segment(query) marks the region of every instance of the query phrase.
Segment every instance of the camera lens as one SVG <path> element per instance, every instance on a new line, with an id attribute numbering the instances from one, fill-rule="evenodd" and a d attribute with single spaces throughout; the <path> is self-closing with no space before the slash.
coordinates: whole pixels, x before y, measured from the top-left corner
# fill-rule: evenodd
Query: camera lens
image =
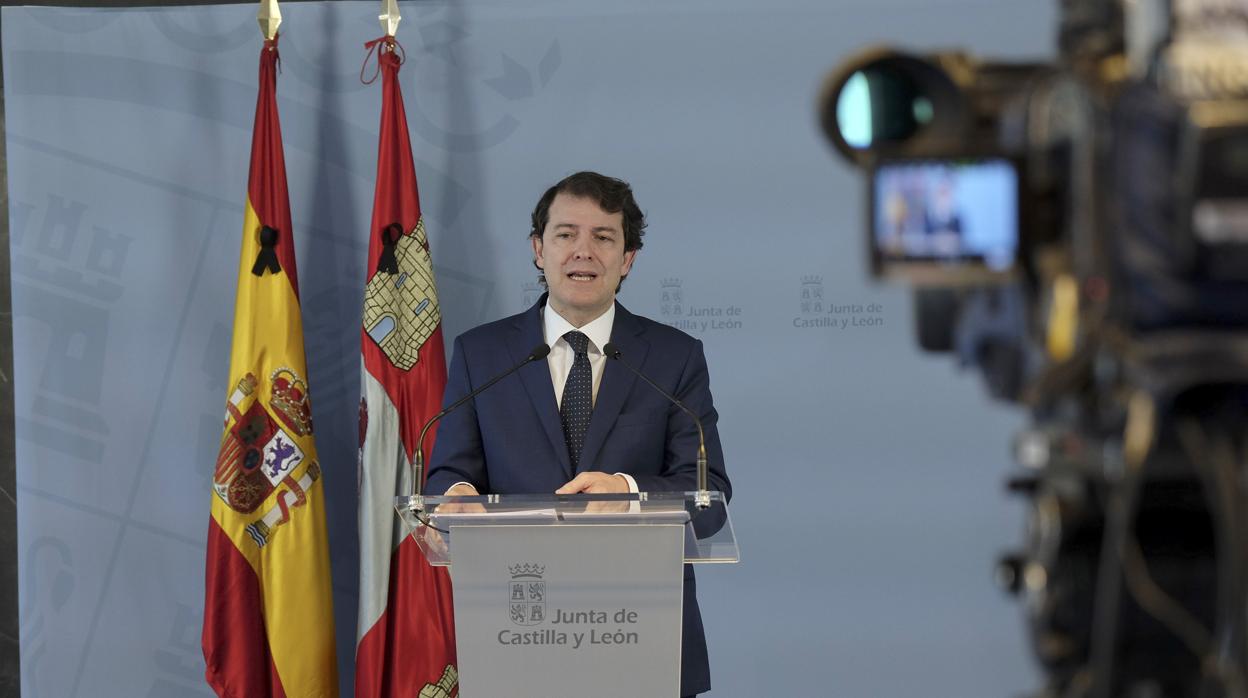
<path id="1" fill-rule="evenodd" d="M 901 143 L 911 137 L 933 119 L 934 111 L 932 101 L 921 92 L 909 75 L 884 61 L 864 68 L 852 74 L 838 95 L 836 109 L 837 126 L 842 137 L 849 146 L 858 149 L 867 149 L 875 146 Z"/>

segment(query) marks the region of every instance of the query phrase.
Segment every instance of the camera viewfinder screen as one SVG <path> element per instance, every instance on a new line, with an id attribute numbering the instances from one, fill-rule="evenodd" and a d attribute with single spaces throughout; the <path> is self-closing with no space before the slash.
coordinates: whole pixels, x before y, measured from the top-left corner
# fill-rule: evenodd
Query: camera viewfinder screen
<path id="1" fill-rule="evenodd" d="M 884 264 L 910 263 L 982 265 L 992 271 L 1006 271 L 1012 267 L 1018 243 L 1018 178 L 1014 164 L 1004 159 L 907 161 L 883 163 L 875 170 L 873 186 L 874 243 L 876 258 Z"/>

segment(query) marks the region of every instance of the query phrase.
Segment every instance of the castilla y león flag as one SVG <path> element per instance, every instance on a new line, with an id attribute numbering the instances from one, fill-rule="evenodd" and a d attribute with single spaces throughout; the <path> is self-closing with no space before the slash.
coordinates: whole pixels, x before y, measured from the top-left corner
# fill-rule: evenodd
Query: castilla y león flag
<path id="1" fill-rule="evenodd" d="M 401 62 L 392 36 L 369 44 L 378 47 L 382 85 L 382 103 L 376 189 L 370 233 L 362 325 L 362 374 L 359 529 L 361 560 L 355 691 L 360 698 L 387 696 L 442 698 L 457 695 L 458 689 L 450 581 L 445 569 L 430 567 L 392 507 L 396 495 L 408 493 L 411 483 L 410 465 L 421 424 L 439 410 L 446 377 L 441 317 L 427 237 L 420 209 L 417 184 L 398 73 Z M 424 447 L 427 454 L 433 445 L 430 438 Z"/>
<path id="2" fill-rule="evenodd" d="M 323 474 L 314 444 L 291 221 L 276 96 L 277 40 L 266 41 L 260 57 L 259 84 L 242 239 L 224 430 L 215 469 L 207 545 L 204 623 L 202 641 L 207 681 L 218 695 L 234 698 L 329 697 L 338 695 L 330 569 L 325 519 Z"/>

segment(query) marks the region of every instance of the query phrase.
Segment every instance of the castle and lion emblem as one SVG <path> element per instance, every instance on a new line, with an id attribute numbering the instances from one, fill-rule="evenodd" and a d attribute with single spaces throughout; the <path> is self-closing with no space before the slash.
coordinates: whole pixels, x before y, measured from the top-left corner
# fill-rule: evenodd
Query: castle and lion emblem
<path id="1" fill-rule="evenodd" d="M 420 349 L 435 332 L 441 321 L 440 310 L 435 291 L 433 271 L 426 233 L 422 218 L 411 232 L 400 236 L 393 243 L 393 248 L 396 273 L 379 268 L 366 285 L 363 324 L 365 332 L 378 346 L 393 365 L 402 370 L 408 370 L 418 362 Z"/>
<path id="2" fill-rule="evenodd" d="M 546 584 L 544 579 L 545 565 L 533 563 L 521 563 L 507 566 L 511 577 L 508 583 L 509 618 L 513 624 L 522 626 L 540 624 L 546 620 Z"/>

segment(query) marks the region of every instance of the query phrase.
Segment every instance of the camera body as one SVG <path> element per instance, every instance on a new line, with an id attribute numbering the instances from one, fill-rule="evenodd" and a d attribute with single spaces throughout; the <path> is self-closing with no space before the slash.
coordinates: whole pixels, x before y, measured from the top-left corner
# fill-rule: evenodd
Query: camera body
<path id="1" fill-rule="evenodd" d="M 921 55 L 877 47 L 847 60 L 829 76 L 820 100 L 820 123 L 837 152 L 863 171 L 868 184 L 864 238 L 874 276 L 914 287 L 918 342 L 926 350 L 955 352 L 963 363 L 980 369 L 993 396 L 1028 408 L 1033 424 L 1017 438 L 1016 458 L 1023 468 L 1009 488 L 1029 499 L 1025 549 L 1002 559 L 997 578 L 1023 598 L 1036 654 L 1049 675 L 1043 696 L 1248 696 L 1248 523 L 1244 463 L 1248 450 L 1248 10 L 1229 0 L 1069 0 L 1062 5 L 1058 60 L 1052 64 L 981 61 L 958 51 Z"/>

